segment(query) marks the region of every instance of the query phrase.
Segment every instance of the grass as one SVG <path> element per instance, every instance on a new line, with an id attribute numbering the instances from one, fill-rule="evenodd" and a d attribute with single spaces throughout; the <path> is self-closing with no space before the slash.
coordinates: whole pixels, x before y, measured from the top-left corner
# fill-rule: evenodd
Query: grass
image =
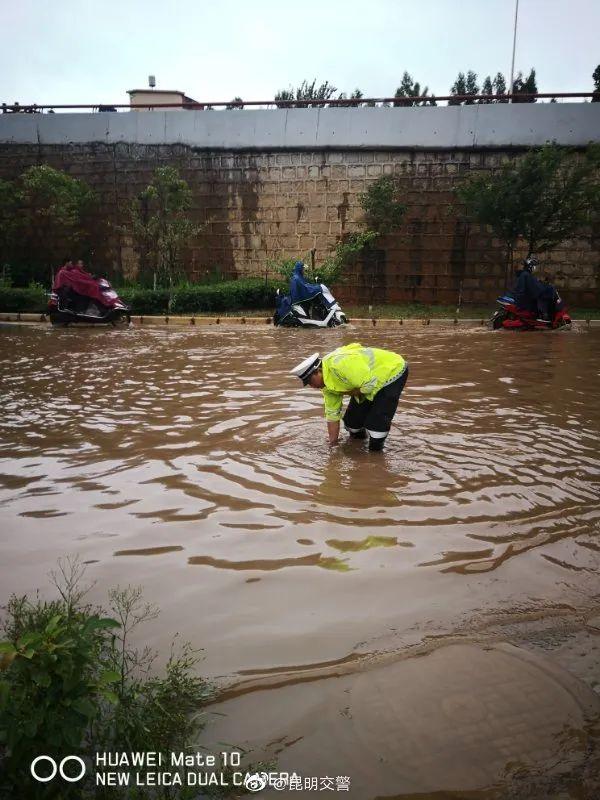
<path id="1" fill-rule="evenodd" d="M 440 305 L 404 304 L 373 305 L 371 310 L 365 305 L 343 304 L 343 309 L 350 319 L 368 318 L 385 319 L 415 318 L 419 319 L 438 318 L 447 318 L 454 319 L 456 315 L 456 306 Z M 242 317 L 272 317 L 274 308 L 237 310 L 223 312 L 196 312 L 195 316 Z M 495 304 L 489 305 L 463 305 L 460 310 L 459 318 L 468 319 L 488 319 L 495 309 Z M 568 309 L 571 316 L 576 319 L 600 319 L 600 308 L 582 308 L 577 307 Z M 190 313 L 181 312 L 181 316 L 191 316 Z"/>

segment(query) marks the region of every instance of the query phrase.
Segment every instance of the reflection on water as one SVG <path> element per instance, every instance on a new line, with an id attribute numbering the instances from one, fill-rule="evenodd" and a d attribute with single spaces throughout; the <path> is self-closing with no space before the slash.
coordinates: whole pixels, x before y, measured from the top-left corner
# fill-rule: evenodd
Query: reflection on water
<path id="1" fill-rule="evenodd" d="M 121 550 L 114 552 L 114 556 L 158 555 L 173 552 L 177 552 L 183 550 L 184 548 L 180 546 L 166 546 L 162 547 L 143 548 Z"/>
<path id="2" fill-rule="evenodd" d="M 139 533 L 135 543 L 141 546 L 149 523 L 166 531 L 186 524 L 187 542 L 196 552 L 189 562 L 236 569 L 255 560 L 257 570 L 270 568 L 276 541 L 276 563 L 315 566 L 296 546 L 309 538 L 324 555 L 331 549 L 351 554 L 399 543 L 414 546 L 414 554 L 393 557 L 394 568 L 437 567 L 458 573 L 489 571 L 526 552 L 569 539 L 573 544 L 569 558 L 586 564 L 591 552 L 584 539 L 597 534 L 600 518 L 598 432 L 600 413 L 591 399 L 599 394 L 597 331 L 525 336 L 474 331 L 367 333 L 362 339 L 402 351 L 413 365 L 387 450 L 379 460 L 369 455 L 362 442 L 348 442 L 330 453 L 325 446 L 318 393 L 300 389 L 285 373 L 313 345 L 316 337 L 269 330 L 243 335 L 236 330 L 202 331 L 68 331 L 3 329 L 0 374 L 2 385 L 2 505 L 9 532 L 19 531 L 19 519 L 34 519 L 40 538 L 84 508 L 90 516 L 77 522 L 80 529 L 108 525 L 116 532 Z M 325 350 L 357 335 L 353 333 L 327 332 L 319 342 Z M 353 568 L 366 568 L 369 564 L 351 556 Z"/>
<path id="3" fill-rule="evenodd" d="M 58 551 L 75 540 L 101 540 L 106 533 L 120 537 L 119 550 L 89 552 L 104 563 L 114 555 L 172 554 L 183 548 L 176 575 L 184 565 L 222 570 L 267 572 L 292 567 L 378 575 L 382 569 L 404 577 L 416 570 L 435 570 L 456 575 L 493 573 L 508 562 L 536 552 L 535 569 L 547 572 L 549 581 L 570 580 L 575 571 L 597 567 L 596 541 L 600 522 L 598 434 L 600 411 L 593 399 L 600 388 L 597 330 L 525 335 L 474 330 L 364 332 L 363 341 L 402 351 L 411 363 L 411 376 L 385 452 L 377 459 L 354 439 L 331 451 L 325 445 L 320 394 L 301 387 L 286 374 L 293 363 L 317 346 L 326 350 L 358 337 L 355 331 L 316 332 L 208 330 L 65 331 L 5 328 L 1 332 L 2 438 L 0 475 L 4 541 L 11 551 L 24 534 L 30 550 L 38 543 Z M 155 561 L 164 581 L 170 581 L 167 565 Z M 132 580 L 138 567 L 129 560 Z"/>
<path id="4" fill-rule="evenodd" d="M 360 540 L 343 540 L 329 539 L 326 543 L 333 548 L 344 552 L 364 550 L 375 547 L 390 547 L 399 545 L 404 546 L 412 546 L 412 543 L 407 542 L 405 543 L 398 542 L 397 537 L 374 536 L 368 536 L 364 539 Z"/>
<path id="5" fill-rule="evenodd" d="M 350 569 L 345 560 L 332 557 L 323 557 L 320 552 L 310 555 L 292 558 L 270 559 L 255 559 L 247 561 L 234 561 L 203 556 L 195 556 L 188 559 L 189 564 L 210 566 L 224 569 L 269 571 L 282 569 L 286 567 L 293 567 L 314 566 L 341 571 Z"/>

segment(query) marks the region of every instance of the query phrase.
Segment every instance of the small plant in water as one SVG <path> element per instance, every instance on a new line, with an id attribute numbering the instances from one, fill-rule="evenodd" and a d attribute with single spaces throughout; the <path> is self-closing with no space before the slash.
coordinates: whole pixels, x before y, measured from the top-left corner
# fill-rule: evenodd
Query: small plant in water
<path id="1" fill-rule="evenodd" d="M 84 568 L 77 557 L 59 561 L 59 569 L 50 575 L 58 592 L 58 600 L 11 596 L 5 609 L 4 640 L 0 644 L 0 797 L 26 797 L 35 800 L 49 798 L 183 798 L 198 797 L 198 790 L 183 787 L 174 794 L 170 787 L 155 787 L 150 795 L 133 788 L 97 787 L 91 774 L 76 783 L 36 782 L 29 771 L 33 758 L 44 753 L 59 761 L 67 755 L 81 757 L 90 763 L 97 752 L 161 752 L 167 764 L 171 753 L 198 749 L 197 737 L 203 728 L 202 709 L 214 689 L 195 672 L 201 653 L 185 642 L 176 648 L 174 639 L 164 671 L 160 676 L 150 671 L 157 654 L 148 647 L 138 650 L 130 643 L 133 631 L 158 615 L 158 608 L 144 601 L 140 587 L 116 588 L 109 593 L 109 612 L 85 602 L 88 590 L 83 585 Z M 219 796 L 227 796 L 228 787 L 218 790 Z"/>

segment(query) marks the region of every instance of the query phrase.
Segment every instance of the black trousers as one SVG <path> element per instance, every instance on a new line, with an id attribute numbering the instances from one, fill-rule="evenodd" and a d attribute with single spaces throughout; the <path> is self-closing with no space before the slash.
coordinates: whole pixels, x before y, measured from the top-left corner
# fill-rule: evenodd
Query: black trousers
<path id="1" fill-rule="evenodd" d="M 352 396 L 343 418 L 344 425 L 351 434 L 364 435 L 364 430 L 368 433 L 370 438 L 369 447 L 374 450 L 382 449 L 386 437 L 390 431 L 392 420 L 396 412 L 399 400 L 406 383 L 409 371 L 408 364 L 399 377 L 392 383 L 385 386 L 376 393 L 372 401 L 363 399 L 360 403 Z"/>

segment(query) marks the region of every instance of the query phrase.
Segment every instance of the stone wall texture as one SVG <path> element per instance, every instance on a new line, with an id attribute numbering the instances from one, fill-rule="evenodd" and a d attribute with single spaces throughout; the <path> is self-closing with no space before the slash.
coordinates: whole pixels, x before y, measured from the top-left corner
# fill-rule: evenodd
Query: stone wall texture
<path id="1" fill-rule="evenodd" d="M 104 263 L 113 273 L 135 276 L 138 262 L 129 237 L 120 229 L 127 223 L 127 203 L 149 183 L 157 166 L 176 166 L 194 194 L 191 216 L 204 227 L 185 257 L 188 275 L 193 281 L 217 270 L 225 277 L 273 274 L 273 263 L 286 257 L 303 258 L 315 247 L 317 264 L 326 257 L 343 234 L 360 228 L 361 218 L 359 194 L 383 174 L 397 178 L 408 211 L 400 233 L 382 238 L 375 263 L 357 263 L 337 291 L 342 301 L 457 303 L 460 293 L 464 303 L 490 303 L 504 286 L 505 254 L 501 242 L 482 226 L 466 224 L 455 204 L 453 189 L 472 171 L 493 170 L 520 150 L 515 148 L 413 149 L 214 150 L 182 144 L 145 145 L 136 143 L 42 144 L 0 143 L 0 178 L 14 179 L 29 165 L 47 163 L 89 183 L 101 197 L 101 215 L 110 222 L 110 233 L 96 253 L 95 268 Z M 581 231 L 581 236 L 540 257 L 541 269 L 561 289 L 569 305 L 590 306 L 600 304 L 600 236 L 597 231 Z"/>

